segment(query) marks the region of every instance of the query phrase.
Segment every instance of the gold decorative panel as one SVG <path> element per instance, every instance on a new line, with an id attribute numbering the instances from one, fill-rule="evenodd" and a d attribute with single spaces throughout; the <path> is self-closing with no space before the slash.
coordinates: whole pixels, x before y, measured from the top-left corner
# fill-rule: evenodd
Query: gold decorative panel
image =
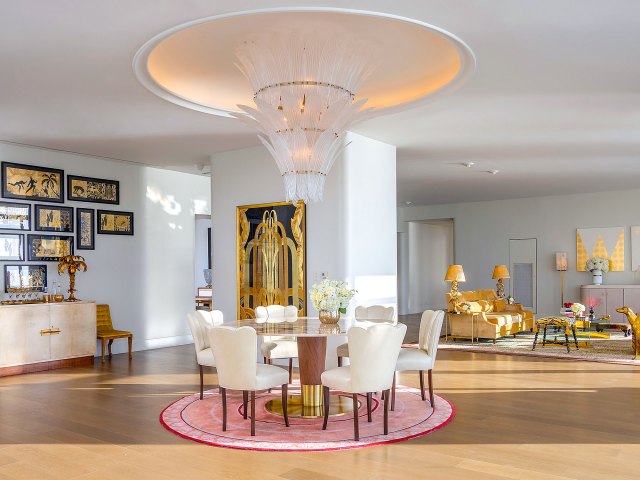
<path id="1" fill-rule="evenodd" d="M 610 271 L 624 271 L 625 242 L 624 237 L 624 227 L 608 227 L 606 228 L 597 228 L 577 229 L 577 252 L 576 265 L 577 271 L 586 271 L 586 262 L 589 257 L 600 257 L 610 259 Z"/>
<path id="2" fill-rule="evenodd" d="M 265 306 L 274 304 L 285 305 L 295 305 L 302 316 L 306 315 L 306 261 L 305 257 L 306 227 L 305 204 L 301 201 L 296 204 L 284 202 L 243 206 L 237 207 L 237 285 L 238 319 L 255 318 L 254 310 L 258 306 Z"/>

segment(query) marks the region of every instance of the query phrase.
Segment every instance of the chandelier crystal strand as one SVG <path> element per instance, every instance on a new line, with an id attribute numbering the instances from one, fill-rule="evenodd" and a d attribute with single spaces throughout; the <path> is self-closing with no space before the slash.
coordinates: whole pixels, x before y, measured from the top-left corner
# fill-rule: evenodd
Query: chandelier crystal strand
<path id="1" fill-rule="evenodd" d="M 364 109 L 365 99 L 354 100 L 362 81 L 374 70 L 371 47 L 357 42 L 319 35 L 315 31 L 313 35 L 293 34 L 288 35 L 276 34 L 260 37 L 245 43 L 236 50 L 237 66 L 248 79 L 254 92 L 255 108 L 239 105 L 243 113 L 233 115 L 258 131 L 260 140 L 276 161 L 285 185 L 286 200 L 318 201 L 322 199 L 327 174 L 336 159 L 345 147 L 344 135 L 349 127 L 370 115 L 371 109 Z"/>

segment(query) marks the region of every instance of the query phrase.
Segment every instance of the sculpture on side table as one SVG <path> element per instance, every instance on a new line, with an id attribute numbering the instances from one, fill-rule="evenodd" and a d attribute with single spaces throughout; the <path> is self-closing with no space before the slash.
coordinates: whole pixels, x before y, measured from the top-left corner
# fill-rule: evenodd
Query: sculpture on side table
<path id="1" fill-rule="evenodd" d="M 68 272 L 70 281 L 69 286 L 69 297 L 64 301 L 71 302 L 80 301 L 75 298 L 75 275 L 77 270 L 87 272 L 87 266 L 83 257 L 78 255 L 68 255 L 60 258 L 58 266 L 58 275 L 62 274 L 65 270 Z"/>
<path id="2" fill-rule="evenodd" d="M 616 309 L 617 312 L 624 314 L 627 318 L 631 326 L 632 334 L 632 346 L 634 355 L 634 359 L 637 359 L 640 354 L 640 318 L 628 307 L 624 306 Z"/>

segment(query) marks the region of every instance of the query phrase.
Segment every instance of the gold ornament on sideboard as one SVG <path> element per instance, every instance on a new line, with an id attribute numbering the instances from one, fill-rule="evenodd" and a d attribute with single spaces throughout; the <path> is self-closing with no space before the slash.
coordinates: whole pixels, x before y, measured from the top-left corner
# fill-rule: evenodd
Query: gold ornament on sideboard
<path id="1" fill-rule="evenodd" d="M 58 274 L 60 275 L 66 270 L 69 275 L 70 282 L 69 285 L 69 297 L 66 301 L 71 302 L 80 301 L 75 298 L 75 275 L 78 269 L 79 270 L 86 272 L 87 268 L 84 257 L 77 255 L 68 255 L 61 258 L 58 265 Z"/>

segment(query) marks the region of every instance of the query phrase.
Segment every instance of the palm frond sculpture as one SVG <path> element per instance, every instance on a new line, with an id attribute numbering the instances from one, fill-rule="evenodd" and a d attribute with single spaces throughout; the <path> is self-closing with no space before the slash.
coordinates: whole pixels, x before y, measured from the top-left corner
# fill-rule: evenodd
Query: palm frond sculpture
<path id="1" fill-rule="evenodd" d="M 75 298 L 75 275 L 78 270 L 86 272 L 87 268 L 84 257 L 77 255 L 66 255 L 59 260 L 58 269 L 58 273 L 59 275 L 67 271 L 70 279 L 69 290 L 69 296 L 66 301 L 72 302 L 79 300 Z"/>

